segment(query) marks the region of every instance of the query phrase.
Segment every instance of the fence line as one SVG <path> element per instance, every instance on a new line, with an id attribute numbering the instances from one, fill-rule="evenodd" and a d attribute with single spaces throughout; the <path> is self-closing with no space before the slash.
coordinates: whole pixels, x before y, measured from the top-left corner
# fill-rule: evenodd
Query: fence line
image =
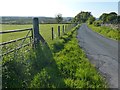
<path id="1" fill-rule="evenodd" d="M 26 38 L 31 38 L 33 36 L 29 36 L 21 38 L 20 38 L 13 40 L 11 40 L 7 42 L 0 43 L 0 46 L 3 45 L 9 44 L 14 42 L 22 40 Z"/>
<path id="2" fill-rule="evenodd" d="M 67 25 L 63 25 L 61 29 L 59 25 L 57 29 L 58 35 L 56 36 L 60 37 L 62 35 L 60 34 L 64 35 L 66 31 L 70 30 L 77 25 L 74 24 L 71 24 Z M 51 37 L 53 41 L 54 38 L 54 28 L 52 26 L 51 31 Z M 61 32 L 62 32 L 62 33 L 61 33 Z"/>
<path id="3" fill-rule="evenodd" d="M 19 47 L 13 49 L 8 51 L 7 52 L 0 55 L 1 56 L 7 55 L 7 54 L 16 51 L 14 50 L 18 50 L 22 48 L 23 47 L 25 47 L 31 44 L 32 41 L 32 46 L 35 47 L 36 47 L 36 45 L 40 40 L 44 42 L 45 41 L 43 37 L 40 35 L 39 30 L 40 32 L 39 27 L 39 22 L 38 18 L 33 18 L 33 28 L 22 29 L 18 30 L 13 30 L 1 31 L 0 34 L 4 34 L 11 33 L 20 32 L 29 31 L 25 37 L 16 39 L 15 40 L 11 40 L 7 42 L 4 42 L 0 43 L 0 46 L 4 46 L 4 45 L 16 42 L 21 41 L 23 42 L 19 45 Z M 68 30 L 74 27 L 73 26 L 74 23 L 64 23 L 68 25 L 63 25 L 62 28 L 62 30 L 59 29 L 61 29 L 59 25 L 58 28 L 58 37 L 60 37 L 61 33 L 60 34 L 61 30 L 63 34 Z M 23 45 L 24 41 L 28 38 L 30 38 L 30 42 L 26 44 Z M 54 38 L 54 29 L 52 26 L 52 41 Z M 32 35 L 28 36 L 30 32 L 31 30 L 31 34 Z"/>
<path id="4" fill-rule="evenodd" d="M 12 33 L 17 32 L 21 32 L 30 30 L 34 30 L 32 28 L 28 28 L 28 29 L 17 30 L 13 30 L 1 31 L 0 34 Z"/>
<path id="5" fill-rule="evenodd" d="M 14 40 L 12 40 L 5 42 L 0 43 L 0 46 L 5 46 L 7 44 L 14 43 L 15 42 L 22 41 L 21 45 L 18 47 L 5 52 L 6 53 L 2 53 L 0 56 L 3 56 L 15 51 L 21 49 L 22 47 L 26 47 L 26 46 L 30 45 L 32 40 L 31 39 L 33 36 L 31 35 L 32 36 L 28 36 L 31 30 L 31 33 L 33 29 L 31 28 L 27 28 L 27 29 L 13 30 L 1 31 L 0 34 L 6 34 L 11 33 L 20 32 L 29 31 L 25 37 L 16 39 Z M 23 45 L 24 41 L 28 38 L 30 38 L 30 41 L 29 43 Z"/>
<path id="6" fill-rule="evenodd" d="M 22 48 L 22 47 L 26 47 L 26 46 L 30 45 L 31 41 L 28 43 L 23 45 L 24 42 L 27 38 L 32 38 L 34 36 L 30 35 L 32 36 L 28 36 L 30 32 L 32 29 L 31 27 L 30 29 L 26 29 L 18 30 L 12 30 L 0 32 L 0 34 L 5 34 L 17 32 L 29 31 L 25 37 L 16 39 L 15 40 L 11 40 L 7 42 L 0 43 L 0 46 L 6 46 L 4 45 L 9 44 L 15 42 L 22 41 L 21 45 L 18 47 L 8 51 L 5 52 L 7 53 L 2 53 L 0 56 L 3 56 L 8 54 L 16 50 L 18 50 Z M 31 40 L 32 39 L 30 39 L 30 40 Z"/>
<path id="7" fill-rule="evenodd" d="M 6 55 L 17 50 L 22 49 L 20 48 L 28 46 L 32 43 L 28 43 L 28 44 L 23 45 L 13 49 L 8 51 L 5 53 L 0 56 L 2 56 Z"/>

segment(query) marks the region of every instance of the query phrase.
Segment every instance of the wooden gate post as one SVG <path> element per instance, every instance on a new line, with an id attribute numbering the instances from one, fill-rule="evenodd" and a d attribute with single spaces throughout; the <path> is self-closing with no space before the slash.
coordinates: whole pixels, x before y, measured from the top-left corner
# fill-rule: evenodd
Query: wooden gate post
<path id="1" fill-rule="evenodd" d="M 33 18 L 33 43 L 35 44 L 39 42 L 40 40 L 39 27 L 39 22 L 38 18 Z"/>
<path id="2" fill-rule="evenodd" d="M 58 26 L 58 37 L 60 37 L 60 26 Z"/>

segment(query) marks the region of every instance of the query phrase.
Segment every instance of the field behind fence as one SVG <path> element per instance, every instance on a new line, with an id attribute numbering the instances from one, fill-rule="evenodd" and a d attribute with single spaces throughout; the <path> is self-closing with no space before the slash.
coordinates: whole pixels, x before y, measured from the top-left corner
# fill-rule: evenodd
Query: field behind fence
<path id="1" fill-rule="evenodd" d="M 69 31 L 73 28 L 74 24 L 39 24 L 37 23 L 36 25 L 36 22 L 33 22 L 33 26 L 32 24 L 22 25 L 4 24 L 0 24 L 2 28 L 0 30 L 0 47 L 1 51 L 0 53 L 0 57 L 2 61 L 0 61 L 1 64 L 0 64 L 3 68 L 1 69 L 3 70 L 2 72 L 0 68 L 0 75 L 2 75 L 1 73 L 3 72 L 3 76 L 4 80 L 3 84 L 4 86 L 9 85 L 4 83 L 9 82 L 5 80 L 8 80 L 5 75 L 6 72 L 10 72 L 11 74 L 10 70 L 15 70 L 11 68 L 17 68 L 17 65 L 9 64 L 14 62 L 20 64 L 21 64 L 20 67 L 23 65 L 25 67 L 22 63 L 25 63 L 27 59 L 27 57 L 31 51 L 29 50 L 32 50 L 34 43 L 35 45 L 35 40 L 38 33 L 41 34 L 37 36 L 42 36 L 43 39 L 49 44 L 57 38 L 61 36 Z M 38 32 L 35 36 L 36 30 L 34 29 L 38 29 L 39 28 Z M 38 24 L 39 27 L 36 27 L 37 24 Z M 6 69 L 4 67 L 10 67 Z M 0 86 L 1 84 L 3 82 L 0 82 Z M 1 76 L 0 76 L 1 79 L 3 77 Z M 42 54 L 42 52 L 39 53 Z M 13 66 L 10 66 L 11 65 Z"/>
<path id="2" fill-rule="evenodd" d="M 2 40 L 0 41 L 0 45 L 2 52 L 1 56 L 2 55 L 3 56 L 20 49 L 23 47 L 30 46 L 35 46 L 35 45 L 40 39 L 43 42 L 47 42 L 49 44 L 54 40 L 52 39 L 57 39 L 55 38 L 60 37 L 75 26 L 74 24 L 39 24 L 38 18 L 34 18 L 33 21 L 33 25 L 12 25 L 4 24 L 2 25 L 2 29 L 0 33 L 0 37 L 2 37 Z"/>
<path id="3" fill-rule="evenodd" d="M 14 30 L 18 29 L 22 30 L 26 28 L 33 28 L 29 30 L 22 32 L 16 32 L 8 34 L 8 33 L 1 35 L 3 37 L 1 42 L 4 43 L 7 41 L 14 40 L 18 38 L 26 37 L 28 34 L 32 37 L 32 41 L 28 38 L 25 42 L 24 38 L 22 42 L 24 41 L 24 44 L 29 42 L 31 41 L 32 45 L 28 46 L 25 47 L 3 56 L 2 63 L 1 62 L 2 68 L 2 69 L 0 73 L 0 78 L 2 82 L 0 82 L 0 86 L 4 88 L 62 88 L 60 87 L 67 88 L 75 88 L 81 87 L 79 88 L 98 87 L 105 87 L 105 84 L 102 82 L 103 80 L 87 60 L 87 59 L 82 49 L 79 48 L 78 43 L 76 37 L 76 30 L 81 26 L 79 25 L 75 26 L 74 24 L 35 24 L 31 25 L 3 25 L 3 32 L 5 32 L 8 30 Z M 13 48 L 17 48 L 18 41 L 16 42 L 15 40 L 15 43 L 11 43 L 10 49 Z M 36 46 L 36 41 L 40 41 L 38 40 L 40 39 L 47 42 L 48 43 L 38 43 Z M 20 46 L 21 45 L 21 41 L 19 41 Z M 5 48 L 5 50 L 8 50 L 8 48 Z M 38 30 L 38 27 L 35 26 L 40 26 Z M 52 36 L 53 33 L 53 38 Z M 9 47 L 9 43 L 8 46 Z"/>
<path id="4" fill-rule="evenodd" d="M 63 34 L 62 29 L 63 29 L 63 25 L 66 26 L 66 29 L 64 30 L 69 29 L 71 28 L 68 28 L 70 24 L 39 24 L 39 31 L 40 33 L 45 39 L 48 43 L 52 41 L 52 26 L 54 30 L 54 38 L 57 38 L 58 36 L 58 26 L 60 26 L 60 27 L 61 33 L 60 31 L 61 35 Z M 23 32 L 20 32 L 12 33 L 1 35 L 0 36 L 1 38 L 2 36 L 2 40 L 0 42 L 4 42 L 19 38 L 24 37 L 27 33 L 27 31 Z M 2 27 L 2 31 L 12 30 L 23 29 L 28 28 L 32 28 L 33 27 L 32 24 L 22 25 L 13 25 L 3 24 Z M 66 32 L 69 30 L 65 31 Z"/>

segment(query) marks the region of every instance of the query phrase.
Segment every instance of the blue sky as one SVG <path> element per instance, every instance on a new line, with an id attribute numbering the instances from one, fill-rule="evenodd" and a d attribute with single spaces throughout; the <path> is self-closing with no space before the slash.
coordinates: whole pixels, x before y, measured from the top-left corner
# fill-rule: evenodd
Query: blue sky
<path id="1" fill-rule="evenodd" d="M 0 6 L 0 13 L 1 11 L 0 15 L 3 16 L 42 16 L 51 17 L 55 17 L 56 14 L 60 13 L 64 16 L 62 17 L 73 17 L 77 14 L 82 11 L 90 11 L 94 16 L 98 18 L 102 13 L 105 13 L 114 12 L 118 13 L 118 1 L 120 0 L 1 0 L 0 3 L 1 3 Z"/>
<path id="2" fill-rule="evenodd" d="M 107 13 L 114 12 L 118 13 L 118 3 L 116 2 L 87 2 L 81 3 L 81 2 L 77 4 L 76 5 L 74 8 L 74 10 L 78 11 L 78 12 L 83 10 L 84 11 L 90 11 L 92 14 L 93 15 L 96 17 L 98 17 L 103 13 Z"/>

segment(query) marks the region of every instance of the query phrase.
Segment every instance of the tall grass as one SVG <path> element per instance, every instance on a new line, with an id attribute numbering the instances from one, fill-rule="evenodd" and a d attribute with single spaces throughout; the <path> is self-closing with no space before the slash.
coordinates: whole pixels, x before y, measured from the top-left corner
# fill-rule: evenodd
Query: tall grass
<path id="1" fill-rule="evenodd" d="M 120 35 L 119 37 L 120 31 L 116 29 L 116 30 L 106 26 L 101 26 L 97 27 L 93 25 L 88 25 L 88 27 L 92 29 L 94 31 L 108 38 L 110 38 L 116 40 L 120 40 Z"/>

